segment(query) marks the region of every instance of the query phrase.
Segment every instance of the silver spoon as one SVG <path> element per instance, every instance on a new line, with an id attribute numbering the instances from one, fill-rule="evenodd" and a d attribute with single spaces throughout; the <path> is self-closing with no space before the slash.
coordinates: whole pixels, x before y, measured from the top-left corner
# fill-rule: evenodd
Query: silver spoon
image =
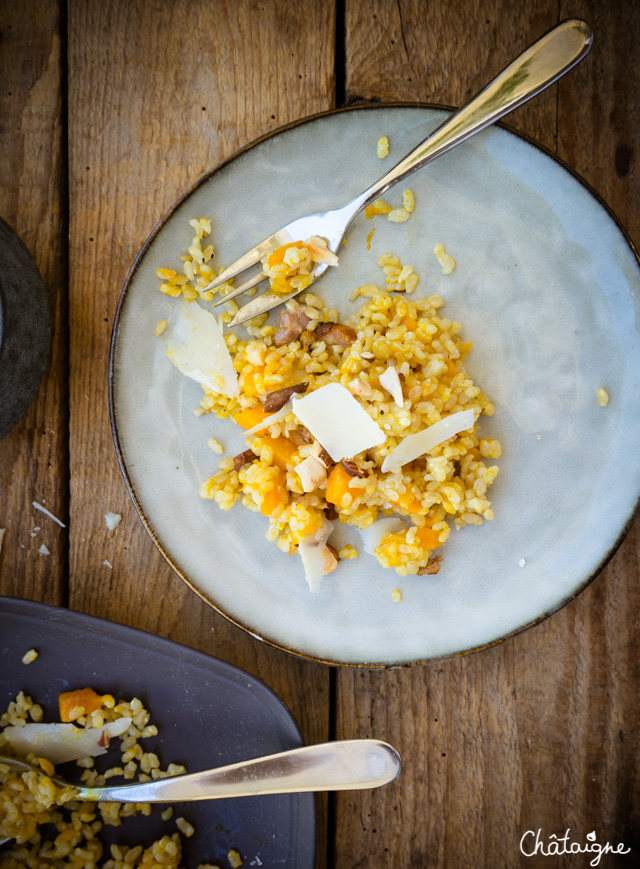
<path id="1" fill-rule="evenodd" d="M 400 755 L 391 745 L 376 739 L 351 739 L 308 746 L 204 771 L 139 783 L 102 787 L 76 787 L 78 800 L 113 802 L 178 802 L 273 794 L 366 789 L 382 786 L 394 780 L 399 774 L 401 767 Z M 35 770 L 41 774 L 42 770 L 21 759 L 0 756 L 0 762 L 20 772 Z M 61 787 L 70 784 L 55 776 L 53 781 Z"/>

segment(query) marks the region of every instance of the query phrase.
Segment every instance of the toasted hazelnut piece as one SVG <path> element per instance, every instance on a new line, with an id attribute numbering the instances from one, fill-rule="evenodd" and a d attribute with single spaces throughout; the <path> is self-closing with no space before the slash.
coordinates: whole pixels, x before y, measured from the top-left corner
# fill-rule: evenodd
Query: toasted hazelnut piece
<path id="1" fill-rule="evenodd" d="M 329 544 L 327 544 L 323 554 L 324 567 L 323 570 L 324 575 L 326 575 L 334 570 L 338 566 L 339 560 L 338 554 L 335 548 Z"/>
<path id="2" fill-rule="evenodd" d="M 355 378 L 347 384 L 349 391 L 355 396 L 366 397 L 371 395 L 372 389 L 369 383 L 358 377 Z"/>
<path id="3" fill-rule="evenodd" d="M 314 456 L 309 456 L 297 465 L 296 464 L 295 470 L 301 480 L 304 492 L 312 492 L 319 488 L 322 484 L 326 482 L 327 477 L 326 468 L 319 459 Z"/>

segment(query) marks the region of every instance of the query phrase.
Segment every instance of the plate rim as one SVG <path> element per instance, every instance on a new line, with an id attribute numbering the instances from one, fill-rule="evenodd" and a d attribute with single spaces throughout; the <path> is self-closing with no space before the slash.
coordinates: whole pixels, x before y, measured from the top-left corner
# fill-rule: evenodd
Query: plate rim
<path id="1" fill-rule="evenodd" d="M 345 113 L 397 108 L 454 112 L 456 108 L 448 105 L 428 102 L 398 101 L 333 108 L 293 120 L 255 138 L 228 155 L 197 179 L 168 209 L 153 229 L 136 256 L 126 276 L 115 313 L 109 349 L 108 386 L 110 424 L 117 458 L 127 489 L 142 522 L 158 550 L 187 587 L 227 620 L 253 637 L 283 651 L 305 660 L 330 666 L 374 670 L 383 670 L 414 667 L 438 663 L 478 653 L 498 645 L 536 626 L 564 608 L 583 592 L 600 574 L 618 551 L 640 513 L 640 491 L 636 496 L 636 501 L 618 535 L 586 578 L 567 598 L 529 622 L 489 642 L 443 655 L 399 663 L 338 661 L 292 648 L 244 624 L 242 620 L 229 614 L 197 587 L 163 547 L 136 495 L 127 467 L 118 431 L 115 395 L 116 357 L 120 323 L 130 286 L 138 266 L 159 232 L 182 204 L 200 187 L 223 168 L 264 141 L 308 123 Z M 640 270 L 640 252 L 617 216 L 598 191 L 560 157 L 542 143 L 501 121 L 492 125 L 501 128 L 550 158 L 573 177 L 595 200 L 617 227 L 630 249 Z"/>

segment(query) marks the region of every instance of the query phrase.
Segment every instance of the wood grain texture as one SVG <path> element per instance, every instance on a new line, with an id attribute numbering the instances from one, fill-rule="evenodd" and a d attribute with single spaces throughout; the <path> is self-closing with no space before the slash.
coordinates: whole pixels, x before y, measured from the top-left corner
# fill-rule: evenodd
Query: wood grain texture
<path id="1" fill-rule="evenodd" d="M 421 101 L 459 107 L 477 93 L 517 55 L 557 23 L 557 3 L 552 0 L 514 3 L 509 0 L 485 0 L 474 5 L 461 0 L 453 2 L 428 4 L 419 0 L 392 2 L 388 0 L 346 0 L 346 100 L 348 104 L 366 101 Z M 557 89 L 554 85 L 535 100 L 512 113 L 508 120 L 509 125 L 524 131 L 549 147 L 554 146 Z"/>
<path id="2" fill-rule="evenodd" d="M 575 866 L 575 858 L 523 857 L 518 844 L 527 829 L 561 836 L 570 827 L 581 840 L 594 829 L 600 841 L 623 842 L 634 850 L 625 858 L 607 857 L 611 865 L 635 865 L 640 848 L 640 819 L 638 815 L 638 733 L 640 710 L 636 689 L 640 651 L 638 569 L 639 532 L 637 524 L 609 566 L 576 600 L 538 627 L 483 653 L 415 669 L 380 672 L 339 672 L 337 679 L 337 736 L 383 734 L 401 751 L 405 765 L 400 779 L 386 789 L 362 795 L 339 795 L 335 803 L 336 866 L 369 867 L 374 852 L 378 867 L 448 867 Z M 638 135 L 638 71 L 627 62 L 638 51 L 638 15 L 634 3 L 573 5 L 558 12 L 557 4 L 499 2 L 428 4 L 416 2 L 346 3 L 347 101 L 415 99 L 459 106 L 519 50 L 565 17 L 582 16 L 596 29 L 596 40 L 591 56 L 558 85 L 507 119 L 509 124 L 543 143 L 576 168 L 609 202 L 633 237 L 639 237 L 634 143 Z"/>
<path id="3" fill-rule="evenodd" d="M 123 0 L 95 1 L 69 5 L 70 275 L 70 432 L 71 460 L 70 545 L 70 607 L 154 632 L 208 652 L 251 671 L 279 693 L 298 721 L 307 742 L 323 741 L 329 735 L 329 670 L 271 649 L 229 623 L 193 594 L 164 561 L 141 524 L 130 501 L 117 462 L 110 429 L 107 393 L 109 340 L 118 298 L 130 264 L 155 224 L 179 196 L 207 170 L 246 142 L 289 120 L 330 107 L 333 99 L 334 14 L 332 4 L 304 10 L 298 3 L 218 2 L 130 3 Z M 324 865 L 327 811 L 322 809 L 319 826 L 319 866 Z M 106 528 L 104 514 L 109 510 L 122 514 L 122 524 L 112 532 Z"/>
<path id="4" fill-rule="evenodd" d="M 565 17 L 583 16 L 595 30 L 591 56 L 557 85 L 511 116 L 508 123 L 554 150 L 604 197 L 636 244 L 640 243 L 640 188 L 636 149 L 640 130 L 640 72 L 637 67 L 640 9 L 634 0 L 477 1 L 369 0 L 317 3 L 306 0 L 207 0 L 199 4 L 153 0 L 89 0 L 64 4 L 57 0 L 0 1 L 0 215 L 18 231 L 36 258 L 49 292 L 55 334 L 50 364 L 38 397 L 22 423 L 0 443 L 0 526 L 8 529 L 0 559 L 0 592 L 69 606 L 159 634 L 241 665 L 275 689 L 292 710 L 308 742 L 335 737 L 380 736 L 400 748 L 405 766 L 400 778 L 385 789 L 337 795 L 320 801 L 318 869 L 421 869 L 425 867 L 575 869 L 585 858 L 522 857 L 518 842 L 527 829 L 562 835 L 569 827 L 581 842 L 594 829 L 599 841 L 622 842 L 633 849 L 625 860 L 608 855 L 600 864 L 606 868 L 640 864 L 640 700 L 636 689 L 640 679 L 640 527 L 637 522 L 609 565 L 578 598 L 538 627 L 480 654 L 417 668 L 383 671 L 335 670 L 288 656 L 254 640 L 209 608 L 174 575 L 141 525 L 122 480 L 111 439 L 107 399 L 108 348 L 115 307 L 129 266 L 158 219 L 194 180 L 235 149 L 279 124 L 333 106 L 337 89 L 348 103 L 411 99 L 459 106 L 534 39 Z M 32 508 L 32 500 L 44 504 L 67 524 L 65 531 Z M 122 514 L 122 525 L 109 532 L 103 518 L 109 509 Z M 336 43 L 336 11 L 344 17 L 344 46 Z M 51 551 L 49 558 L 37 554 L 42 541 Z M 337 88 L 333 69 L 345 71 Z"/>
<path id="5" fill-rule="evenodd" d="M 47 290 L 52 326 L 52 344 L 48 367 L 37 396 L 24 418 L 0 443 L 0 527 L 6 530 L 0 561 L 0 590 L 4 594 L 62 604 L 66 599 L 67 531 L 32 507 L 33 500 L 43 504 L 66 524 L 68 515 L 68 447 L 67 320 L 66 155 L 64 149 L 64 105 L 62 82 L 64 44 L 58 4 L 53 2 L 41 7 L 3 2 L 0 7 L 0 216 L 19 234 L 36 261 Z M 39 549 L 44 543 L 51 555 L 41 555 Z"/>

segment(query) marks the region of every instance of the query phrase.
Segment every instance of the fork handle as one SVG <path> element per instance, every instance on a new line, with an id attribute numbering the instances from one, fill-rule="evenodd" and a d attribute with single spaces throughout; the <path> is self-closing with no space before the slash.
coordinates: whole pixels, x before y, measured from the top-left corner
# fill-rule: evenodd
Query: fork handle
<path id="1" fill-rule="evenodd" d="M 498 120 L 548 87 L 578 63 L 590 50 L 593 40 L 593 34 L 588 24 L 580 19 L 567 19 L 536 42 L 504 69 L 501 73 L 467 104 L 456 112 L 374 184 L 341 209 L 353 216 L 392 186 L 419 168 Z"/>
<path id="2" fill-rule="evenodd" d="M 211 770 L 155 780 L 150 782 L 101 788 L 80 788 L 78 798 L 93 801 L 146 802 L 167 802 L 201 800 L 270 794 L 298 793 L 317 791 L 374 788 L 392 782 L 400 772 L 400 757 L 395 748 L 377 739 L 351 739 L 304 747 Z"/>

